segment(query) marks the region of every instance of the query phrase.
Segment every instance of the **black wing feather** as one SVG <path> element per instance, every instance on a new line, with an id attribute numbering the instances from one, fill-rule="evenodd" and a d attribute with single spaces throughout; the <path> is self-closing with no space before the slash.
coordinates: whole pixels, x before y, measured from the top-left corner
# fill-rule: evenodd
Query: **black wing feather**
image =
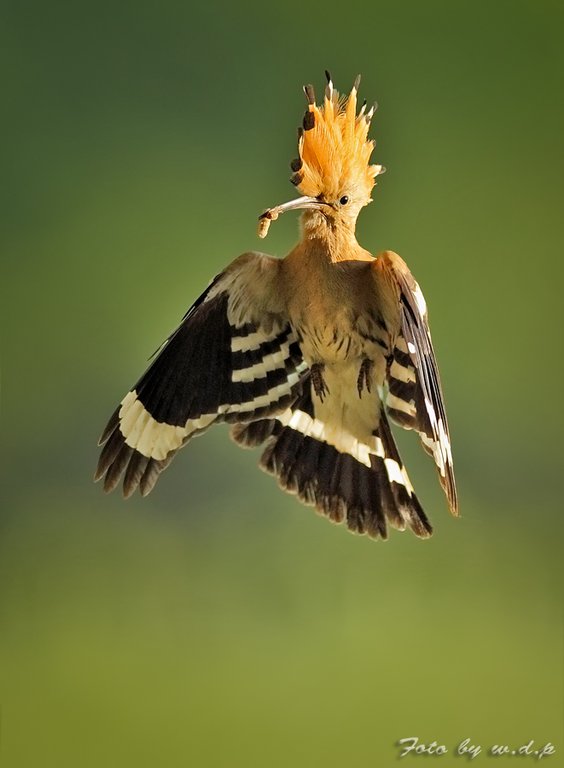
<path id="1" fill-rule="evenodd" d="M 388 368 L 387 382 L 388 386 L 387 409 L 394 421 L 404 428 L 417 430 L 424 448 L 433 456 L 439 471 L 439 477 L 453 514 L 458 514 L 458 502 L 451 451 L 449 430 L 437 362 L 432 342 L 423 295 L 419 286 L 400 256 L 387 251 L 380 258 L 399 289 L 401 331 L 398 335 L 393 352 L 392 363 Z"/>
<path id="2" fill-rule="evenodd" d="M 245 254 L 214 280 L 186 313 L 181 323 L 154 355 L 150 365 L 113 414 L 101 438 L 103 448 L 95 479 L 104 478 L 104 489 L 112 491 L 124 474 L 124 495 L 129 496 L 139 487 L 144 495 L 151 490 L 159 475 L 176 453 L 191 437 L 204 431 L 215 421 L 246 422 L 275 414 L 293 402 L 299 390 L 304 366 L 299 346 L 288 321 L 276 307 L 265 306 L 264 286 L 275 277 L 277 260 L 259 254 Z M 259 272 L 256 307 L 248 286 L 254 268 Z"/>

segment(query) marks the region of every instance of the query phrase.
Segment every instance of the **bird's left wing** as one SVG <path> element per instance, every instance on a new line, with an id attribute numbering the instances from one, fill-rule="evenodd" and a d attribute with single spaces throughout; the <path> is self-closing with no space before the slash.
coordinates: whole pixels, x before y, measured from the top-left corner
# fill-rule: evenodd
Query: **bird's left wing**
<path id="1" fill-rule="evenodd" d="M 191 437 L 204 431 L 215 421 L 244 422 L 276 413 L 289 405 L 297 395 L 305 368 L 298 342 L 285 316 L 281 298 L 277 290 L 279 261 L 272 257 L 257 253 L 245 253 L 237 259 L 213 281 L 188 311 L 179 326 L 161 347 L 151 365 L 122 401 L 112 416 L 100 440 L 103 447 L 95 478 L 104 478 L 104 490 L 112 491 L 124 475 L 123 494 L 129 496 L 138 487 L 144 496 L 152 489 L 160 473 L 170 462 L 176 453 Z"/>
<path id="2" fill-rule="evenodd" d="M 455 516 L 459 513 L 448 424 L 437 363 L 431 339 L 425 299 L 419 286 L 405 263 L 398 254 L 386 250 L 373 262 L 376 280 L 385 280 L 399 299 L 400 326 L 387 370 L 387 391 L 385 397 L 387 410 L 394 422 L 405 428 L 417 431 L 425 450 L 433 456 L 439 473 L 439 479 L 447 497 L 450 509 Z"/>

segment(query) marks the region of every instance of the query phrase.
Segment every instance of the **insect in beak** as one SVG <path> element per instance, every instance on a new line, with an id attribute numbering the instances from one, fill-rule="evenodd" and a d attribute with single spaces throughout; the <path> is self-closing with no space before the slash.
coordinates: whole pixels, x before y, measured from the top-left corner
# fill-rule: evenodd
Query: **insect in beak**
<path id="1" fill-rule="evenodd" d="M 305 196 L 301 197 L 266 210 L 266 211 L 259 216 L 258 233 L 259 237 L 264 238 L 267 234 L 271 222 L 276 220 L 279 215 L 288 211 L 303 209 L 316 209 L 321 210 L 326 207 L 330 207 L 328 203 L 321 201 L 314 197 Z"/>

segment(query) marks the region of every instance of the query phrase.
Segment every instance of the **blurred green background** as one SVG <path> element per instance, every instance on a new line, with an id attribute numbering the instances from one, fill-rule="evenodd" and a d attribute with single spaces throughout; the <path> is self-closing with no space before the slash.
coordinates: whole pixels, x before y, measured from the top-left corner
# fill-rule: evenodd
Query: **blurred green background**
<path id="1" fill-rule="evenodd" d="M 9 768 L 169 766 L 384 766 L 396 763 L 398 738 L 436 739 L 451 750 L 440 765 L 458 764 L 451 752 L 467 736 L 480 745 L 554 742 L 559 751 L 550 764 L 562 764 L 563 735 L 561 414 L 562 238 L 564 10 L 557 2 L 428 2 L 266 3 L 109 2 L 79 3 L 5 0 L 1 13 L 3 166 L 1 190 L 3 277 L 2 506 L 0 521 L 0 759 Z M 389 168 L 359 222 L 359 240 L 372 251 L 394 248 L 406 259 L 426 292 L 449 411 L 463 518 L 450 519 L 430 461 L 408 435 L 401 435 L 402 452 L 436 531 L 430 542 L 395 533 L 387 543 L 372 543 L 331 525 L 283 493 L 255 467 L 258 455 L 236 449 L 221 426 L 195 441 L 179 456 L 148 499 L 107 497 L 91 481 L 99 431 L 152 352 L 215 273 L 245 249 L 263 249 L 282 256 L 296 240 L 297 220 L 290 214 L 274 225 L 265 244 L 254 234 L 258 212 L 293 195 L 287 179 L 304 102 L 301 85 L 311 80 L 321 92 L 325 66 L 343 90 L 362 72 L 361 96 L 381 104 L 371 131 L 378 141 L 374 158 Z"/>

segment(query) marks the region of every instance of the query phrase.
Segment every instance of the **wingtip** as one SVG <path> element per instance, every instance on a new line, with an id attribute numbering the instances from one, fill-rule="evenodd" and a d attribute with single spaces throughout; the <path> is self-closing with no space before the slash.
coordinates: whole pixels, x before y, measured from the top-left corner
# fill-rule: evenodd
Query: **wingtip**
<path id="1" fill-rule="evenodd" d="M 137 486 L 133 485 L 126 488 L 125 483 L 122 488 L 122 496 L 124 500 L 128 500 L 135 492 Z"/>
<path id="2" fill-rule="evenodd" d="M 99 438 L 97 443 L 98 447 L 99 447 L 105 444 L 111 436 L 119 424 L 119 416 L 121 405 L 119 405 L 115 410 L 109 420 L 107 424 Z"/>
<path id="3" fill-rule="evenodd" d="M 92 479 L 94 483 L 98 483 L 101 480 L 105 473 L 105 470 L 102 470 L 100 466 L 98 465 L 93 475 Z"/>

